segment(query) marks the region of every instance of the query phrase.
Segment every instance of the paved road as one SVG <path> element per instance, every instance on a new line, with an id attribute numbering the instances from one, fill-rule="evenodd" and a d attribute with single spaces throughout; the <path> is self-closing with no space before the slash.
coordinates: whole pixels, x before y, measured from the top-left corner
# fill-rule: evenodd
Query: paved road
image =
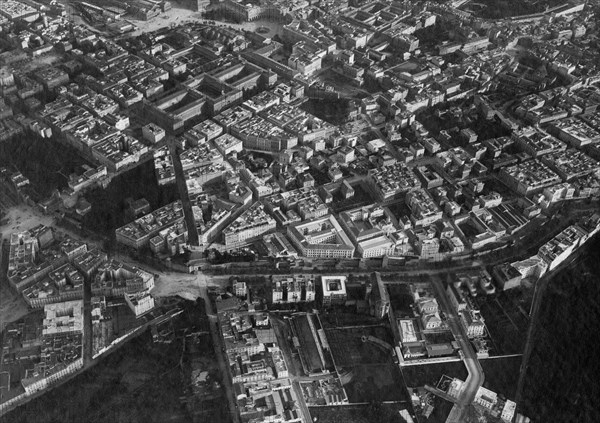
<path id="1" fill-rule="evenodd" d="M 456 402 L 445 423 L 464 423 L 467 408 L 473 401 L 477 391 L 482 385 L 484 381 L 484 374 L 475 352 L 468 338 L 464 328 L 456 311 L 451 305 L 444 288 L 443 283 L 439 277 L 432 278 L 432 279 L 432 286 L 436 292 L 436 296 L 439 301 L 441 306 L 447 317 L 447 322 L 455 338 L 460 344 L 464 356 L 463 360 L 468 371 L 468 376 Z"/>

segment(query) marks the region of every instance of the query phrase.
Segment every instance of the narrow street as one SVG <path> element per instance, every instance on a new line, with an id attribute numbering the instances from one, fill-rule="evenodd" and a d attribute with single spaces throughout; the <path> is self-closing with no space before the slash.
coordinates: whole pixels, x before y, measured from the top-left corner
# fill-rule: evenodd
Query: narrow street
<path id="1" fill-rule="evenodd" d="M 221 372 L 223 385 L 226 393 L 230 414 L 234 423 L 240 423 L 240 418 L 233 390 L 232 381 L 228 363 L 226 363 L 224 356 L 224 346 L 219 327 L 217 317 L 213 315 L 209 315 L 211 334 L 219 366 Z"/>
<path id="2" fill-rule="evenodd" d="M 171 155 L 174 169 L 177 187 L 181 201 L 185 220 L 188 232 L 188 242 L 193 246 L 199 246 L 199 238 L 192 210 L 192 206 L 189 198 L 182 164 L 179 155 L 176 150 L 173 140 L 171 139 L 168 143 L 169 150 Z"/>

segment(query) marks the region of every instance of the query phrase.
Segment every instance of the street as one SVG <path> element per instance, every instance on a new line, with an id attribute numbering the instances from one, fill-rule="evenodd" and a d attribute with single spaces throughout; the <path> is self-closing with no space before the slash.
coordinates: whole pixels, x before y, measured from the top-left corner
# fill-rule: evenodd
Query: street
<path id="1" fill-rule="evenodd" d="M 467 408 L 473 401 L 477 391 L 482 385 L 484 381 L 484 374 L 475 352 L 468 338 L 464 328 L 456 311 L 451 305 L 444 288 L 443 283 L 439 277 L 434 277 L 432 280 L 432 286 L 435 291 L 437 299 L 440 301 L 440 305 L 447 317 L 447 322 L 456 340 L 460 345 L 464 355 L 463 361 L 468 371 L 468 376 L 456 402 L 449 415 L 446 421 L 448 423 L 461 423 L 465 421 L 465 415 Z"/>
<path id="2" fill-rule="evenodd" d="M 169 139 L 168 145 L 171 156 L 175 173 L 176 183 L 178 189 L 188 233 L 188 242 L 194 246 L 199 246 L 199 238 L 190 200 L 188 194 L 187 187 L 182 164 L 173 139 Z"/>

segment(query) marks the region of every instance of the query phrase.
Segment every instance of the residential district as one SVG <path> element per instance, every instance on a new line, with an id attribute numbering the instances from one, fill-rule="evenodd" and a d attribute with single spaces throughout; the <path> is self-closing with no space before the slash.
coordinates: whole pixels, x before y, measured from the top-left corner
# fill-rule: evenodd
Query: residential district
<path id="1" fill-rule="evenodd" d="M 167 338 L 157 327 L 182 312 L 157 293 L 165 290 L 188 299 L 202 291 L 231 420 L 244 423 L 334 421 L 377 403 L 399 422 L 530 422 L 519 401 L 541 289 L 551 276 L 574 260 L 600 229 L 600 5 L 593 1 L 508 1 L 509 8 L 469 1 L 257 0 L 104 1 L 4 0 L 0 4 L 0 204 L 3 304 L 27 307 L 26 314 L 1 316 L 0 413 L 5 414 L 84 371 L 134 337 L 150 329 L 156 343 Z M 194 278 L 196 288 L 178 287 L 175 274 Z M 15 211 L 33 216 L 23 225 Z M 499 371 L 514 382 L 499 383 Z"/>

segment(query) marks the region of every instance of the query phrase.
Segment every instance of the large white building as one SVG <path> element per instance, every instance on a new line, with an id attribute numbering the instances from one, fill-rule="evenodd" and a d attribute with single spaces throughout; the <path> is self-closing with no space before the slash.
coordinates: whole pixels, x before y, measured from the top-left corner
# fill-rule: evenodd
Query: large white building
<path id="1" fill-rule="evenodd" d="M 134 293 L 125 293 L 124 297 L 127 303 L 130 308 L 134 313 L 136 317 L 140 316 L 154 308 L 155 304 L 154 299 L 147 291 L 142 291 Z"/>
<path id="2" fill-rule="evenodd" d="M 327 306 L 335 304 L 344 304 L 347 298 L 346 285 L 347 276 L 322 276 L 321 278 L 323 294 L 323 306 Z"/>
<path id="3" fill-rule="evenodd" d="M 403 250 L 402 245 L 402 240 L 399 236 L 394 236 L 398 230 L 396 219 L 388 209 L 375 205 L 365 206 L 340 213 L 340 221 L 347 233 L 349 237 L 357 248 L 359 255 L 365 258 L 398 255 Z"/>
<path id="4" fill-rule="evenodd" d="M 315 300 L 315 284 L 314 277 L 310 275 L 293 275 L 291 276 L 273 276 L 272 303 L 279 303 L 311 302 Z"/>
<path id="5" fill-rule="evenodd" d="M 224 244 L 230 248 L 239 247 L 260 237 L 267 232 L 275 229 L 276 225 L 275 219 L 266 213 L 262 204 L 257 202 L 253 205 L 227 227 L 223 230 Z"/>
<path id="6" fill-rule="evenodd" d="M 302 256 L 310 258 L 352 258 L 354 254 L 355 248 L 335 217 L 329 214 L 324 216 L 294 224 L 288 226 L 288 235 L 290 239 Z"/>
<path id="7" fill-rule="evenodd" d="M 83 332 L 83 300 L 74 300 L 58 303 L 48 304 L 44 306 L 44 315 L 42 333 L 43 336 L 61 335 L 72 333 Z"/>

